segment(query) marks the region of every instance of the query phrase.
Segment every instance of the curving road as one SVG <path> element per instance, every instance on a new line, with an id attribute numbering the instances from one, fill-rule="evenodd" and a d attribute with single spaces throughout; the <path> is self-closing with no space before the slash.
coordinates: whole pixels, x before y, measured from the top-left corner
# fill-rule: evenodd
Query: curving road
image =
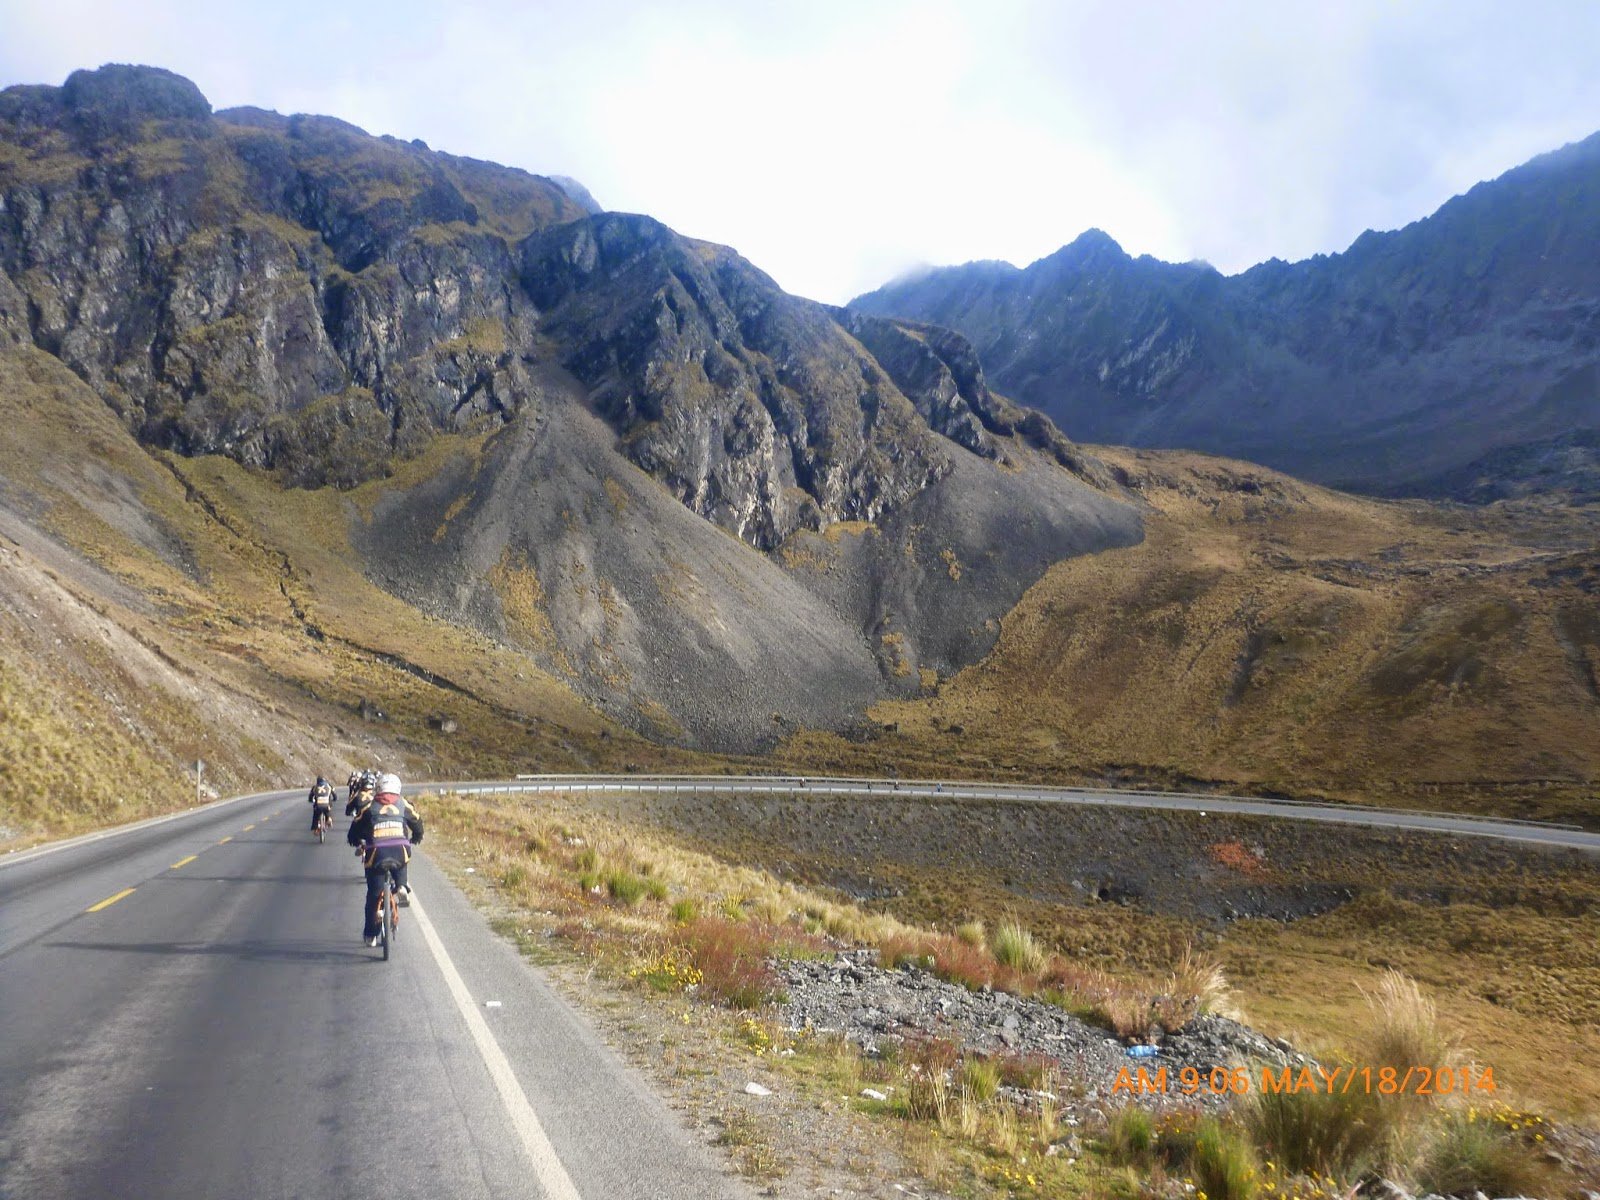
<path id="1" fill-rule="evenodd" d="M 322 847 L 310 841 L 302 791 L 257 794 L 0 859 L 0 1200 L 94 1197 L 517 1197 L 716 1200 L 750 1195 L 657 1098 L 486 924 L 428 861 L 425 846 L 412 871 L 420 900 L 405 920 L 396 960 L 386 964 L 358 941 L 363 878 L 340 836 Z M 1600 852 L 1600 835 L 1582 829 L 1425 813 L 1169 793 L 1130 793 L 963 782 L 767 777 L 528 776 L 517 780 L 418 784 L 415 790 L 470 792 L 624 791 L 773 792 L 1131 807 L 1229 813 L 1502 839 Z"/>
<path id="2" fill-rule="evenodd" d="M 1600 852 L 1600 835 L 1580 826 L 1351 805 L 1170 792 L 1107 790 L 965 781 L 903 780 L 828 777 L 701 775 L 529 775 L 510 781 L 422 783 L 418 788 L 459 793 L 598 791 L 650 793 L 774 793 L 828 796 L 879 796 L 946 801 L 1004 802 L 1222 813 L 1494 839 Z"/>

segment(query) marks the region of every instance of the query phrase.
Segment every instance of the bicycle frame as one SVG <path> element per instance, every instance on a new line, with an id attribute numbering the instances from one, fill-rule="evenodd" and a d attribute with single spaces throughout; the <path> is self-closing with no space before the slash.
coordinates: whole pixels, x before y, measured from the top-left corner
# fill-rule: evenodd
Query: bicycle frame
<path id="1" fill-rule="evenodd" d="M 379 935 L 385 962 L 390 958 L 390 950 L 398 923 L 397 881 L 395 869 L 386 869 L 384 884 L 377 900 Z M 371 842 L 363 842 L 356 850 L 357 857 L 362 857 L 374 848 Z"/>

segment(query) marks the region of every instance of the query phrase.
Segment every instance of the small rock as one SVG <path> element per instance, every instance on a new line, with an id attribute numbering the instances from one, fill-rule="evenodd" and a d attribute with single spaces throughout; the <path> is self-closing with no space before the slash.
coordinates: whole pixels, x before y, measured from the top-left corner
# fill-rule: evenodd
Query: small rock
<path id="1" fill-rule="evenodd" d="M 1383 1177 L 1377 1177 L 1362 1185 L 1356 1194 L 1366 1200 L 1412 1200 L 1411 1194 L 1391 1180 Z"/>
<path id="2" fill-rule="evenodd" d="M 764 1097 L 773 1095 L 771 1090 L 756 1082 L 752 1081 L 746 1083 L 744 1090 L 745 1094 L 758 1097 Z"/>
<path id="3" fill-rule="evenodd" d="M 880 1102 L 888 1100 L 886 1094 L 875 1089 L 870 1088 L 864 1088 L 861 1093 L 861 1097 Z"/>

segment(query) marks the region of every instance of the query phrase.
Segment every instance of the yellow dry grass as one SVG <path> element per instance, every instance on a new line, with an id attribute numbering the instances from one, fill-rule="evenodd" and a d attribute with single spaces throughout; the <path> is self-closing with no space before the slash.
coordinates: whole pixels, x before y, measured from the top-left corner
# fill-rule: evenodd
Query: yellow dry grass
<path id="1" fill-rule="evenodd" d="M 1099 450 L 1138 482 L 1147 510 L 1147 538 L 1136 546 L 1063 561 L 1052 568 L 1005 618 L 992 655 L 943 683 L 936 697 L 881 703 L 871 716 L 899 731 L 863 749 L 827 735 L 801 734 L 785 748 L 794 762 L 856 769 L 892 761 L 908 772 L 986 775 L 1002 770 L 1043 778 L 1117 778 L 1154 783 L 1212 782 L 1231 788 L 1600 821 L 1591 791 L 1600 774 L 1600 621 L 1588 591 L 1600 577 L 1600 510 L 1523 506 L 1479 511 L 1361 499 L 1306 485 L 1260 468 L 1187 454 Z"/>

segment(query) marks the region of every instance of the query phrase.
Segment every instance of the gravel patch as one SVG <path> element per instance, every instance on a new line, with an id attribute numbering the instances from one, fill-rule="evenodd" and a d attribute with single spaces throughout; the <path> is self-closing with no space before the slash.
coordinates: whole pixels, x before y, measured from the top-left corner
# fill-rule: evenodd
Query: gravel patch
<path id="1" fill-rule="evenodd" d="M 1130 1046 L 1104 1029 L 1046 1002 L 995 991 L 971 991 L 910 964 L 890 971 L 878 965 L 875 950 L 843 951 L 831 961 L 793 961 L 777 964 L 789 997 L 780 1014 L 789 1028 L 840 1033 L 872 1054 L 886 1043 L 921 1037 L 945 1037 L 980 1055 L 1048 1056 L 1061 1064 L 1062 1073 L 1083 1101 L 1120 1104 L 1124 1097 L 1157 1107 L 1166 1099 L 1220 1107 L 1231 1099 L 1221 1081 L 1232 1067 L 1251 1065 L 1255 1090 L 1261 1066 L 1311 1065 L 1313 1061 L 1282 1040 L 1269 1038 L 1231 1019 L 1203 1014 L 1181 1032 L 1162 1036 L 1153 1057 L 1130 1056 Z M 1165 1066 L 1170 1082 L 1166 1092 L 1113 1091 L 1120 1073 L 1143 1066 L 1151 1074 Z M 1181 1070 L 1194 1067 L 1201 1082 L 1191 1098 L 1178 1083 Z M 1221 1071 L 1216 1092 L 1209 1085 L 1215 1071 Z"/>

